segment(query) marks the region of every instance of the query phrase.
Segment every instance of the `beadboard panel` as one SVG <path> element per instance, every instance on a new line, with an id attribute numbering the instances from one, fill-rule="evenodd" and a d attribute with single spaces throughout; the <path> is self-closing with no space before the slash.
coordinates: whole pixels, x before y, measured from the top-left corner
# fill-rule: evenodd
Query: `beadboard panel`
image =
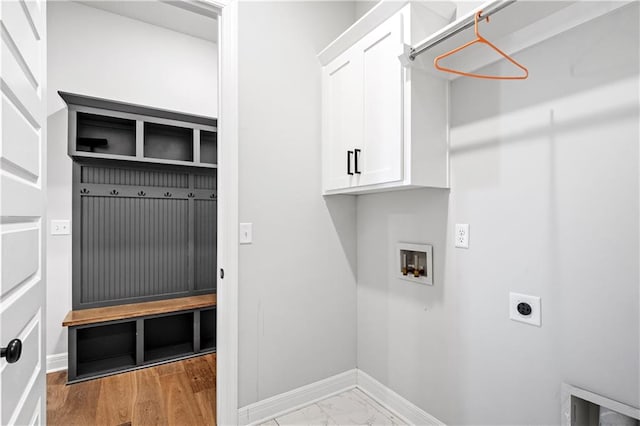
<path id="1" fill-rule="evenodd" d="M 73 309 L 81 309 L 208 293 L 216 289 L 216 229 L 217 225 L 216 170 L 204 173 L 186 169 L 162 170 L 148 166 L 134 167 L 111 164 L 100 164 L 80 162 L 75 164 L 74 185 L 75 258 L 79 265 L 74 273 Z"/>
<path id="2" fill-rule="evenodd" d="M 183 173 L 164 171 L 145 170 L 135 169 L 91 166 L 93 167 L 82 167 L 82 183 L 97 184 L 132 185 L 180 188 L 187 188 L 189 185 L 189 177 L 188 173 Z"/>
<path id="3" fill-rule="evenodd" d="M 216 189 L 216 176 L 215 172 L 208 175 L 194 175 L 195 181 L 195 189 Z"/>
<path id="4" fill-rule="evenodd" d="M 216 269 L 217 249 L 216 245 L 217 237 L 217 202 L 206 200 L 194 200 L 195 218 L 195 230 L 194 234 L 195 246 L 195 290 L 216 289 Z"/>
<path id="5" fill-rule="evenodd" d="M 82 235 L 81 239 L 82 255 L 81 304 L 88 304 L 174 294 L 182 294 L 189 291 L 188 274 L 188 201 L 175 199 L 132 198 L 117 197 L 82 197 L 81 208 Z"/>

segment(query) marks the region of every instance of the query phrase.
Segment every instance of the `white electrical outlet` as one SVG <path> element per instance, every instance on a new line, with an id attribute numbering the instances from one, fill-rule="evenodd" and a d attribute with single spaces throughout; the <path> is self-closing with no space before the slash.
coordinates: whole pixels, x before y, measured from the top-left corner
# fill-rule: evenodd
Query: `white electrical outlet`
<path id="1" fill-rule="evenodd" d="M 527 295 L 516 293 L 510 293 L 510 303 L 509 305 L 510 319 L 513 320 L 541 327 L 541 301 L 540 297 Z"/>
<path id="2" fill-rule="evenodd" d="M 455 247 L 469 249 L 469 224 L 455 224 Z"/>
<path id="3" fill-rule="evenodd" d="M 51 234 L 54 235 L 69 235 L 71 232 L 70 225 L 70 221 L 68 220 L 52 220 L 51 223 Z"/>

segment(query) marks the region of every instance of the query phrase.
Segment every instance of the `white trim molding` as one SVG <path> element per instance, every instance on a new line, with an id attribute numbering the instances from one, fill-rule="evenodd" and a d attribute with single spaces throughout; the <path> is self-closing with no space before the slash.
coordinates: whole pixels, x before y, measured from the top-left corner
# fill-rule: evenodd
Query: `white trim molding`
<path id="1" fill-rule="evenodd" d="M 68 365 L 68 353 L 60 353 L 58 354 L 46 355 L 46 373 L 50 373 L 59 371 L 66 370 Z"/>
<path id="2" fill-rule="evenodd" d="M 444 426 L 444 423 L 418 407 L 361 370 L 353 369 L 330 377 L 272 397 L 257 402 L 238 409 L 238 425 L 254 425 L 262 423 L 347 390 L 357 388 L 364 392 L 383 406 L 396 414 L 408 424 L 423 425 Z"/>
<path id="3" fill-rule="evenodd" d="M 206 0 L 220 9 L 219 26 L 219 77 L 218 82 L 219 104 L 218 133 L 219 160 L 218 175 L 218 252 L 217 264 L 220 271 L 224 271 L 224 280 L 218 273 L 217 298 L 217 425 L 234 425 L 238 424 L 238 269 L 238 235 L 239 196 L 238 171 L 239 167 L 238 152 L 238 0 Z"/>
<path id="4" fill-rule="evenodd" d="M 217 387 L 216 398 L 217 425 L 236 425 L 238 421 L 238 255 L 239 190 L 238 179 L 238 6 L 238 0 L 179 0 L 171 4 L 205 16 L 217 15 L 219 23 L 218 28 L 218 159 L 218 205 L 217 274 Z M 224 280 L 220 277 L 224 269 Z"/>
<path id="5" fill-rule="evenodd" d="M 357 370 L 353 369 L 330 377 L 248 405 L 239 409 L 239 415 L 238 420 L 240 425 L 254 425 L 266 421 L 324 399 L 327 397 L 356 387 Z"/>
<path id="6" fill-rule="evenodd" d="M 361 390 L 366 393 L 383 406 L 388 408 L 399 415 L 410 424 L 419 425 L 445 426 L 445 423 L 436 418 L 401 396 L 361 370 L 357 370 L 357 387 Z"/>

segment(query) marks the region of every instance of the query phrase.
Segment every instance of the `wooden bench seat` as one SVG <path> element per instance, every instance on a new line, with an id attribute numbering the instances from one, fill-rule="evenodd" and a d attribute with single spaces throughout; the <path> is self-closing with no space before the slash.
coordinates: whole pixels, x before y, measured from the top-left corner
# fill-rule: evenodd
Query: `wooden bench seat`
<path id="1" fill-rule="evenodd" d="M 159 364 L 215 352 L 216 348 L 216 294 L 204 295 L 71 311 L 63 321 L 63 326 L 68 327 L 69 354 L 68 369 L 68 382 L 73 383 Z"/>
<path id="2" fill-rule="evenodd" d="M 217 301 L 216 294 L 209 294 L 205 295 L 168 299 L 146 302 L 105 307 L 76 310 L 72 310 L 67 314 L 62 323 L 63 327 L 69 327 L 92 324 L 125 319 L 175 312 L 186 310 L 197 309 L 216 306 Z"/>

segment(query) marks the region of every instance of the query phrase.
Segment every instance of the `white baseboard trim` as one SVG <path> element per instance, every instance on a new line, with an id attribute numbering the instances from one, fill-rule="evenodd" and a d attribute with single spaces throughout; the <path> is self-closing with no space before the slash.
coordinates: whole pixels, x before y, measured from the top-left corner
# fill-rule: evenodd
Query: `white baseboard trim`
<path id="1" fill-rule="evenodd" d="M 271 397 L 243 407 L 238 410 L 238 421 L 240 425 L 250 425 L 257 424 L 274 418 L 286 413 L 316 402 L 327 397 L 349 389 L 355 388 L 357 379 L 357 370 L 353 369 L 290 391 Z"/>
<path id="2" fill-rule="evenodd" d="M 394 412 L 410 425 L 446 426 L 443 422 L 418 407 L 361 370 L 353 369 L 308 385 L 271 397 L 243 407 L 238 410 L 238 421 L 240 425 L 256 425 L 280 416 L 344 391 L 357 387 L 379 403 Z"/>
<path id="3" fill-rule="evenodd" d="M 67 369 L 68 363 L 68 353 L 61 353 L 59 354 L 47 355 L 46 360 L 46 372 L 48 373 L 55 372 Z"/>
<path id="4" fill-rule="evenodd" d="M 418 425 L 444 426 L 444 423 L 401 396 L 361 370 L 357 369 L 357 387 L 381 404 L 403 417 L 409 424 Z"/>

